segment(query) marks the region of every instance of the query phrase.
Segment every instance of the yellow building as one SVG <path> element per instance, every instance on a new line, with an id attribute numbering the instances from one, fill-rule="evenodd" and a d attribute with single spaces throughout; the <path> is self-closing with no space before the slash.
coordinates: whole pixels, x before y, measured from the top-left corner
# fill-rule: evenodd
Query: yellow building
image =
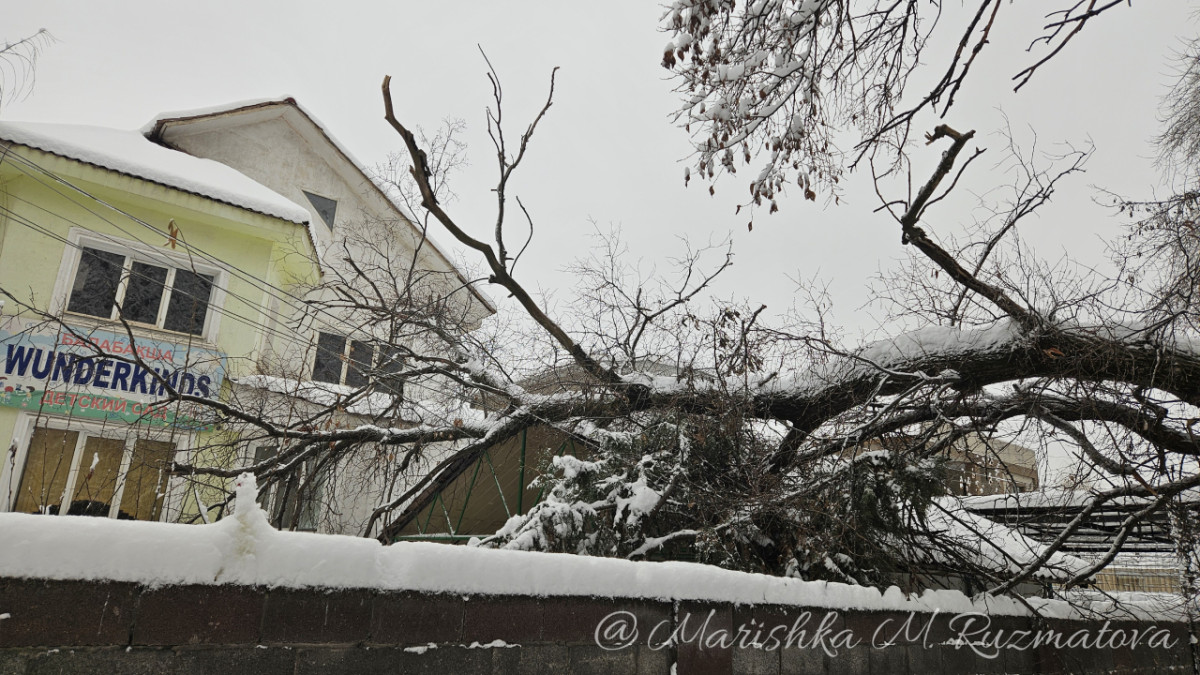
<path id="1" fill-rule="evenodd" d="M 65 512 L 142 519 L 177 518 L 184 506 L 183 483 L 167 480 L 166 464 L 199 448 L 213 421 L 201 409 L 159 404 L 166 386 L 202 398 L 220 398 L 230 376 L 252 372 L 265 343 L 266 310 L 279 287 L 316 280 L 309 211 L 227 166 L 162 147 L 137 132 L 77 126 L 0 122 L 0 288 L 5 294 L 0 320 L 0 434 L 7 450 L 0 472 L 0 510 L 53 513 Z"/>
<path id="2" fill-rule="evenodd" d="M 330 281 L 353 284 L 358 265 L 392 275 L 395 262 L 421 280 L 401 291 L 445 299 L 438 309 L 464 329 L 475 327 L 495 308 L 317 120 L 289 97 L 158 116 L 140 132 L 32 123 L 0 123 L 0 358 L 0 439 L 9 448 L 0 471 L 0 510 L 200 521 L 217 515 L 227 499 L 223 480 L 171 478 L 165 470 L 170 462 L 220 467 L 268 462 L 284 445 L 202 404 L 168 403 L 167 388 L 202 399 L 224 400 L 282 426 L 290 425 L 337 399 L 360 401 L 324 410 L 322 424 L 412 424 L 437 406 L 412 404 L 435 397 L 423 381 L 404 381 L 401 351 L 407 336 L 385 335 L 354 313 L 312 309 L 330 296 Z M 336 476 L 309 462 L 270 482 L 261 495 L 277 526 L 355 534 L 384 492 L 407 478 L 380 466 L 378 449 L 366 448 L 342 461 Z M 451 450 L 431 443 L 426 455 Z"/>

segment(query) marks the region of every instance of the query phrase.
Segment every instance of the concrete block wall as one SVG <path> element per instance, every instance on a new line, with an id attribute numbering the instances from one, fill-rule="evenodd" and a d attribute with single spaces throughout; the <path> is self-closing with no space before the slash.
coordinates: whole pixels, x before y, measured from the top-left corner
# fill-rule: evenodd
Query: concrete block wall
<path id="1" fill-rule="evenodd" d="M 679 674 L 904 673 L 1192 673 L 1193 646 L 1187 626 L 1175 623 L 1155 624 L 1158 645 L 1130 648 L 1039 648 L 1002 650 L 996 658 L 985 658 L 953 639 L 963 634 L 962 617 L 891 612 L 842 611 L 786 606 L 567 597 L 469 596 L 348 589 L 341 590 L 268 588 L 225 585 L 149 587 L 134 583 L 0 579 L 0 674 L 9 675 L 106 673 L 195 675 L 200 673 L 275 675 L 406 673 L 669 673 L 675 663 Z M 1150 630 L 1150 622 L 1038 621 L 1023 617 L 988 617 L 990 635 L 1002 637 L 1028 630 L 1086 631 L 1091 635 Z"/>

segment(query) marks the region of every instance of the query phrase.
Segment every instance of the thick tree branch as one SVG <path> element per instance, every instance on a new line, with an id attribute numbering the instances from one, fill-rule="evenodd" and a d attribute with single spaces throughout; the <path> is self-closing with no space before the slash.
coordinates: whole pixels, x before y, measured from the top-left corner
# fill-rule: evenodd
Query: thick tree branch
<path id="1" fill-rule="evenodd" d="M 933 174 L 901 217 L 902 243 L 915 245 L 924 255 L 949 274 L 955 282 L 986 298 L 1015 320 L 1026 330 L 1035 330 L 1040 323 L 1034 314 L 1017 303 L 1002 290 L 983 281 L 963 267 L 956 258 L 934 242 L 918 224 L 928 203 L 942 180 L 952 169 L 957 156 L 974 135 L 974 131 L 960 133 L 945 125 L 939 125 L 928 138 L 930 143 L 947 136 L 953 140 L 953 144 L 944 154 Z"/>
<path id="2" fill-rule="evenodd" d="M 482 254 L 491 272 L 489 281 L 505 288 L 520 304 L 525 311 L 561 345 L 584 370 L 604 383 L 621 388 L 626 394 L 636 399 L 645 394 L 645 387 L 627 384 L 612 370 L 601 365 L 589 355 L 568 335 L 564 329 L 543 311 L 524 288 L 510 274 L 506 266 L 490 246 L 468 235 L 437 203 L 427 177 L 414 166 L 411 171 L 422 193 L 422 204 L 458 241 Z M 390 90 L 390 76 L 385 76 L 382 87 L 385 109 L 385 119 L 402 138 L 414 162 L 421 163 L 422 151 L 417 145 L 414 135 L 395 118 Z M 549 100 L 544 110 L 549 107 Z"/>

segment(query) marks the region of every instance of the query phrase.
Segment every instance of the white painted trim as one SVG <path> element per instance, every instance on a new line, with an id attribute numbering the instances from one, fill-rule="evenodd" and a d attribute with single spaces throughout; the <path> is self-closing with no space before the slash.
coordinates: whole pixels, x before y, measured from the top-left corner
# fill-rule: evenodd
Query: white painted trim
<path id="1" fill-rule="evenodd" d="M 43 428 L 63 428 L 68 431 L 73 431 L 77 433 L 77 443 L 68 464 L 68 472 L 63 491 L 59 498 L 58 502 L 61 514 L 65 512 L 64 506 L 69 509 L 69 496 L 74 494 L 76 483 L 78 479 L 79 466 L 84 448 L 89 435 L 85 429 L 73 429 L 66 425 L 61 427 L 58 425 L 48 424 Z"/>
<path id="2" fill-rule="evenodd" d="M 4 498 L 0 503 L 0 508 L 4 511 L 11 511 L 17 498 L 20 480 L 23 475 L 27 453 L 36 416 L 26 412 L 21 412 L 16 415 L 13 429 L 13 433 L 9 450 L 13 454 L 5 453 L 5 460 L 0 470 L 0 484 L 5 485 L 5 493 Z"/>
<path id="3" fill-rule="evenodd" d="M 128 478 L 128 472 L 132 465 L 132 456 L 137 436 L 127 436 L 124 443 L 122 456 L 118 471 L 118 477 L 111 500 L 108 517 L 114 519 L 118 516 Z"/>
<path id="4" fill-rule="evenodd" d="M 64 316 L 71 288 L 77 273 L 83 246 L 125 255 L 132 259 L 177 269 L 191 269 L 214 276 L 213 292 L 201 336 L 196 336 L 138 324 L 134 331 L 156 339 L 178 340 L 180 336 L 198 338 L 212 346 L 216 347 L 230 274 L 228 270 L 201 260 L 197 260 L 176 251 L 170 251 L 144 243 L 95 232 L 74 226 L 69 232 L 67 239 L 70 244 L 63 246 L 63 252 L 48 312 L 55 316 Z M 112 321 L 83 315 L 71 314 L 72 319 L 99 326 L 112 326 Z M 164 293 L 164 303 L 168 299 Z"/>

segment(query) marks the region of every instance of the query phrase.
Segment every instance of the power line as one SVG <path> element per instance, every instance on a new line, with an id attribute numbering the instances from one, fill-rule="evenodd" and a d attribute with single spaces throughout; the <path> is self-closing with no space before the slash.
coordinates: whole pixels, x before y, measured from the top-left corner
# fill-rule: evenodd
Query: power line
<path id="1" fill-rule="evenodd" d="M 86 247 L 72 241 L 34 222 L 27 219 L 4 206 L 0 206 L 0 212 L 8 216 L 10 220 L 80 251 L 85 251 Z M 264 330 L 277 337 L 286 338 L 294 338 L 294 335 L 281 332 L 277 329 L 268 327 L 258 322 L 209 301 L 208 306 L 209 310 L 218 313 L 255 330 Z M 148 275 L 130 270 L 129 275 L 151 280 Z M 200 298 L 181 290 L 180 295 L 200 301 Z"/>
<path id="2" fill-rule="evenodd" d="M 55 182 L 68 187 L 73 191 L 114 211 L 166 239 L 172 238 L 170 234 L 106 202 L 69 182 L 28 159 L 14 153 L 10 157 L 35 169 Z M 183 240 L 177 239 L 189 252 L 232 272 L 236 276 L 250 282 L 263 290 L 273 291 L 286 295 L 295 300 L 302 300 L 284 290 L 274 286 L 236 266 L 222 260 Z M 98 212 L 75 200 L 70 200 L 69 196 L 21 167 L 15 167 L 26 175 L 57 193 L 122 232 L 136 239 L 132 233 Z M 22 201 L 76 226 L 84 227 L 71 219 L 51 211 L 40 205 L 12 195 L 16 199 Z M 278 296 L 272 295 L 278 299 L 283 299 Z M 82 228 L 91 231 L 91 228 Z"/>
<path id="3" fill-rule="evenodd" d="M 19 171 L 135 240 L 135 235 L 101 213 L 76 200 L 55 185 L 59 185 L 100 205 L 167 239 L 172 239 L 171 234 L 90 193 L 30 159 L 12 151 L 10 144 L 0 158 L 0 163 L 7 161 Z M 191 255 L 195 255 L 243 280 L 302 314 L 299 320 L 311 319 L 325 326 L 343 331 L 348 327 L 346 318 L 338 316 L 326 309 L 313 306 L 300 297 L 223 260 L 193 244 L 177 239 Z M 210 309 L 250 328 L 289 341 L 295 340 L 295 334 L 269 326 L 274 320 L 262 322 L 250 319 L 224 307 L 210 303 Z M 125 247 L 125 243 L 105 233 L 97 232 L 41 205 L 10 195 L 20 201 L 117 245 Z M 14 220 L 43 234 L 82 251 L 83 247 L 4 207 L 0 206 Z M 224 293 L 254 308 L 261 304 L 223 287 Z M 454 392 L 443 392 L 452 398 L 468 404 L 473 403 L 471 399 Z M 173 267 L 177 266 L 176 261 L 163 253 L 158 261 Z M 316 316 L 314 311 L 324 315 L 336 323 L 331 323 Z M 52 185 L 35 174 L 40 174 L 51 180 Z M 364 331 L 364 335 L 374 340 L 376 336 Z M 184 292 L 185 297 L 197 298 Z M 345 337 L 356 337 L 352 334 Z"/>
<path id="4" fill-rule="evenodd" d="M 181 243 L 190 256 L 196 256 L 261 290 L 270 298 L 281 302 L 296 314 L 300 314 L 299 321 L 311 320 L 344 331 L 348 326 L 347 319 L 318 306 L 314 307 L 296 295 L 223 260 L 184 240 L 177 239 L 172 235 L 82 189 L 25 157 L 10 152 L 12 146 L 7 146 L 0 162 L 6 161 L 33 180 L 62 196 L 136 241 L 138 237 L 103 214 L 72 198 L 62 190 L 40 178 L 25 167 L 31 168 L 56 183 L 146 228 L 157 235 Z M 209 297 L 208 309 L 263 334 L 291 341 L 296 337 L 294 333 L 285 333 L 274 327 L 275 321 L 266 307 L 262 309 L 268 314 L 263 321 L 252 320 L 212 301 Z M 5 207 L 0 208 L 15 222 L 83 252 L 84 247 L 67 239 Z M 40 205 L 14 196 L 18 200 L 124 248 L 125 244 L 108 234 L 95 231 Z M 448 398 L 468 405 L 474 402 L 472 398 L 458 391 L 457 387 L 446 389 L 428 387 L 432 391 L 439 391 Z M 440 411 L 435 411 L 420 401 L 411 400 L 412 406 L 426 414 L 449 421 Z M 152 249 L 151 254 L 143 256 L 158 260 L 171 267 L 177 267 L 177 261 L 163 252 L 159 253 Z M 253 308 L 263 306 L 233 291 L 227 287 L 221 289 L 225 294 Z M 195 295 L 172 288 L 172 293 L 180 292 L 185 297 L 200 300 Z M 130 270 L 126 272 L 131 277 L 136 274 L 145 280 L 150 277 Z M 321 314 L 337 323 L 330 323 L 316 314 Z M 418 254 L 414 251 L 414 264 Z M 372 340 L 374 335 L 366 333 Z M 549 424 L 543 417 L 542 422 Z"/>
<path id="5" fill-rule="evenodd" d="M 0 212 L 4 212 L 16 223 L 33 229 L 38 232 L 79 250 L 83 250 L 83 247 L 31 221 L 27 220 L 0 205 Z M 234 319 L 254 328 L 268 330 L 278 337 L 289 339 L 294 336 L 263 327 L 253 323 L 240 316 L 210 305 L 214 311 L 222 311 Z M 448 390 L 437 390 L 443 395 L 448 395 L 450 398 L 469 405 L 474 402 L 470 397 L 462 395 L 452 389 Z M 412 406 L 421 408 L 438 417 L 444 417 L 436 411 L 416 400 L 408 401 Z M 369 418 L 378 418 L 392 408 L 386 405 L 383 411 L 377 414 L 362 415 Z M 283 393 L 283 395 L 308 400 L 300 391 L 293 394 Z M 360 391 L 365 391 L 366 388 L 344 394 L 345 396 L 353 398 Z M 329 403 L 326 407 L 332 410 L 335 406 Z M 419 385 L 423 387 L 433 389 L 425 385 Z M 298 380 L 296 384 L 302 384 Z M 331 392 L 339 396 L 343 395 Z M 335 385 L 341 387 L 346 385 Z M 449 417 L 444 418 L 448 421 Z"/>
<path id="6" fill-rule="evenodd" d="M 182 240 L 183 247 L 222 269 L 264 291 L 270 297 L 280 301 L 293 310 L 293 315 L 283 320 L 297 320 L 301 326 L 306 320 L 311 320 L 317 328 L 323 326 L 351 339 L 364 336 L 371 340 L 379 339 L 370 330 L 355 326 L 344 316 L 337 315 L 323 307 L 313 305 L 302 298 L 224 261 L 196 246 Z M 10 156 L 60 185 L 105 207 L 165 238 L 172 238 L 170 233 L 164 231 L 75 185 L 29 158 L 11 152 L 12 146 L 5 146 L 4 156 L 0 156 L 0 163 Z M 91 208 L 74 200 L 69 200 L 135 240 L 135 235 Z M 63 192 L 17 165 L 18 170 L 44 186 L 69 199 Z M 260 307 L 259 303 L 233 292 L 226 287 L 221 291 L 251 307 Z M 91 230 L 71 220 L 25 200 L 21 200 L 85 230 Z M 125 247 L 123 242 L 101 233 L 94 233 L 106 238 L 112 243 Z M 274 335 L 290 340 L 294 338 L 293 334 L 280 334 L 277 329 L 270 329 Z M 255 329 L 260 328 L 257 322 L 251 323 L 243 318 L 243 323 Z M 166 264 L 174 266 L 175 262 L 167 258 Z M 414 249 L 414 264 L 419 250 Z M 319 318 L 316 314 L 323 314 L 328 320 Z M 267 322 L 274 323 L 273 319 L 268 317 Z"/>
<path id="7" fill-rule="evenodd" d="M 12 222 L 16 223 L 82 252 L 86 247 L 76 243 L 4 206 L 0 205 L 0 211 L 8 216 Z M 223 307 L 210 303 L 208 308 L 253 329 L 262 331 L 285 340 L 292 340 L 295 336 L 290 333 L 281 332 L 277 329 L 268 327 Z M 470 404 L 474 402 L 471 398 L 460 394 L 455 391 L 438 390 L 430 388 L 462 403 Z M 49 210 L 39 206 L 40 209 L 53 216 L 58 217 L 77 226 L 79 224 Z M 440 417 L 435 411 L 413 399 L 410 403 Z M 129 275 L 149 279 L 147 275 L 130 270 Z M 115 243 L 122 243 L 102 233 L 93 233 Z M 197 297 L 182 291 L 183 296 L 195 299 Z M 175 264 L 168 259 L 167 263 Z"/>
<path id="8" fill-rule="evenodd" d="M 344 327 L 344 319 L 318 307 L 314 308 L 301 297 L 268 282 L 184 240 L 176 239 L 189 252 L 225 270 L 265 292 L 270 296 L 310 315 L 313 310 L 324 314 L 337 323 L 323 323 L 328 327 Z M 14 152 L 5 155 L 35 170 L 52 181 L 124 217 L 166 239 L 172 238 L 169 233 L 105 201 L 47 169 L 32 160 Z M 75 200 L 71 200 L 67 194 L 21 167 L 13 165 L 21 172 L 105 222 L 136 240 L 135 235 L 95 210 Z M 32 205 L 82 229 L 91 230 L 70 219 L 50 211 L 42 206 L 14 197 L 19 200 Z M 225 290 L 227 293 L 249 305 L 259 304 Z M 123 243 L 112 239 L 114 243 Z M 1 163 L 6 158 L 0 158 Z"/>

